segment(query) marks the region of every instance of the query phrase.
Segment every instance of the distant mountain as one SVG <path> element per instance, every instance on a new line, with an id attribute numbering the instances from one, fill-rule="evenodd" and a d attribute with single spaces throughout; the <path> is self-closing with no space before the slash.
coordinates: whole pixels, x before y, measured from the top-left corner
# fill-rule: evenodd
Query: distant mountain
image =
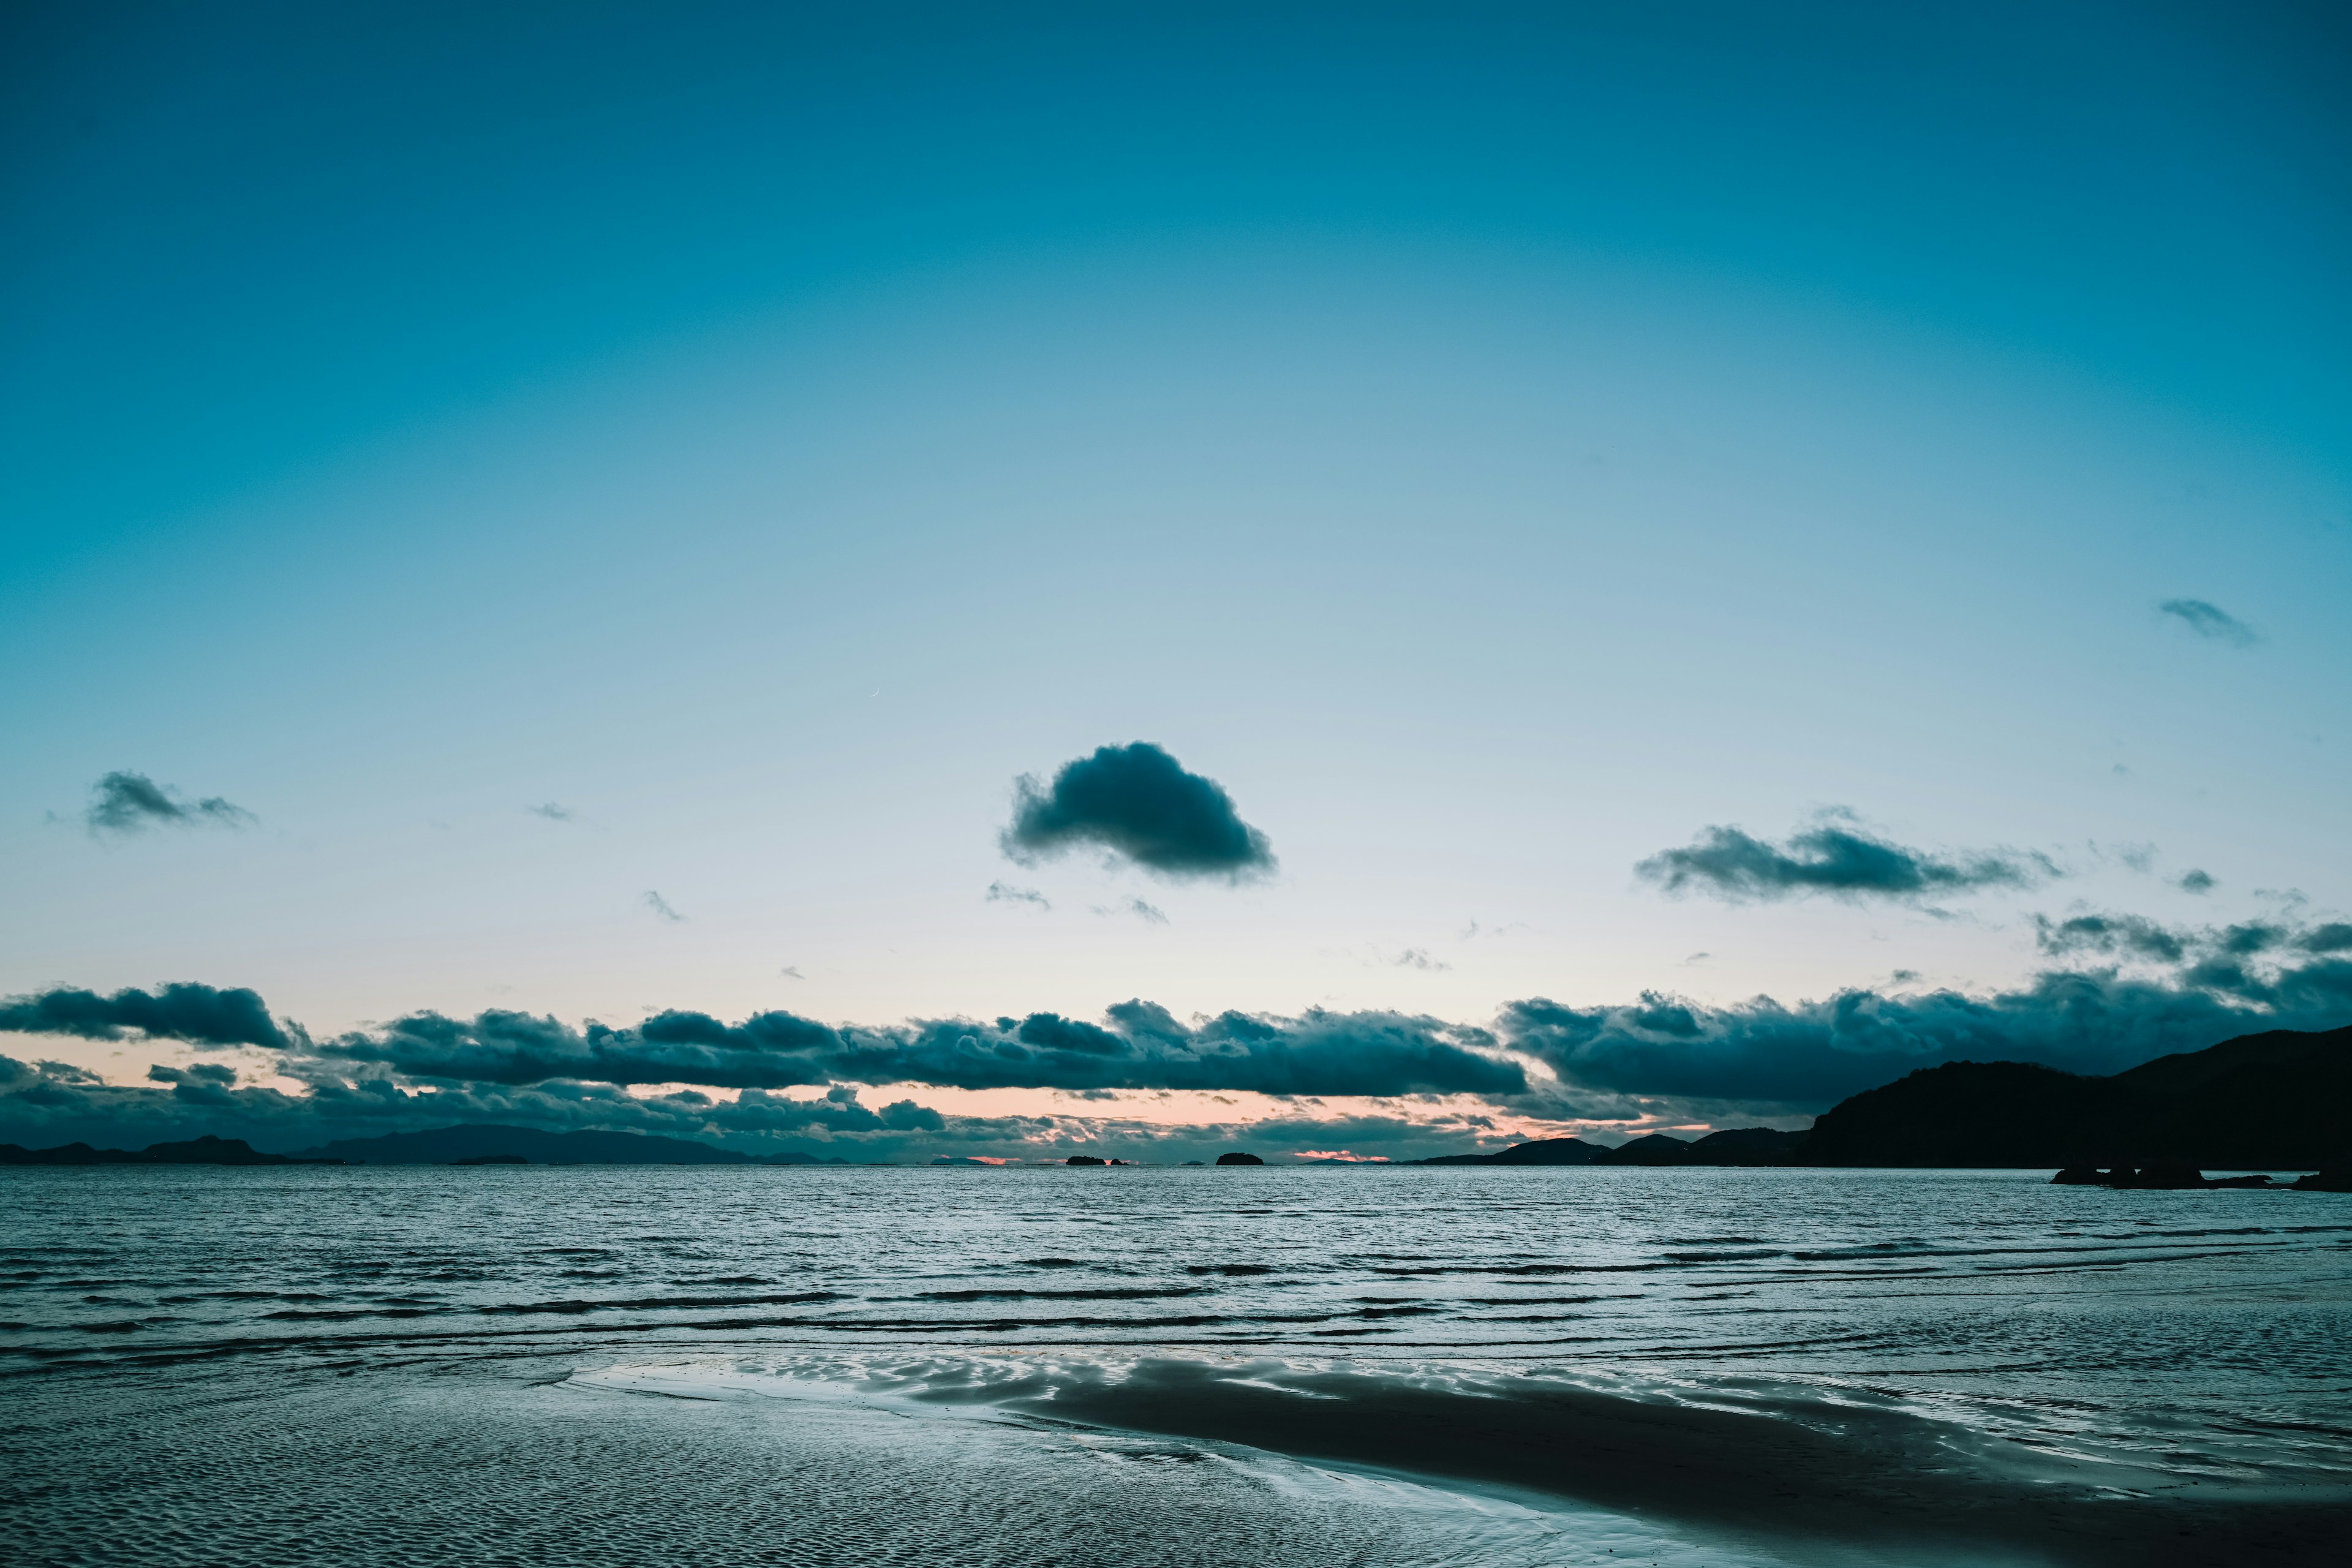
<path id="1" fill-rule="evenodd" d="M 1592 1163 L 1610 1152 L 1605 1146 L 1587 1143 L 1573 1138 L 1526 1142 L 1493 1153 L 1475 1153 L 1433 1157 L 1411 1163 L 1428 1165 L 1581 1165 Z"/>
<path id="2" fill-rule="evenodd" d="M 300 1157 L 338 1159 L 350 1163 L 387 1164 L 454 1164 L 460 1162 L 484 1163 L 498 1156 L 516 1156 L 531 1164 L 665 1164 L 668 1165 L 846 1164 L 838 1158 L 824 1160 L 797 1152 L 757 1157 L 697 1142 L 621 1131 L 552 1132 L 524 1127 L 488 1125 L 456 1125 L 433 1131 L 336 1141 L 302 1152 Z"/>
<path id="3" fill-rule="evenodd" d="M 1529 1142 L 1492 1153 L 1442 1156 L 1410 1163 L 1434 1165 L 1490 1164 L 1515 1165 L 1743 1165 L 1791 1163 L 1807 1133 L 1759 1128 L 1720 1131 L 1691 1142 L 1664 1134 L 1653 1134 L 1613 1148 L 1571 1138 Z"/>
<path id="4" fill-rule="evenodd" d="M 2085 1077 L 2016 1062 L 1945 1064 L 1850 1098 L 1818 1119 L 1801 1152 L 1802 1163 L 1835 1165 L 2025 1167 L 2182 1163 L 2200 1168 L 2293 1170 L 2340 1166 L 2352 1160 L 2352 1027 L 2323 1032 L 2273 1031 L 2242 1037 L 2198 1052 L 2168 1056 L 2111 1077 Z"/>
<path id="5" fill-rule="evenodd" d="M 195 1164 L 241 1166 L 280 1166 L 303 1163 L 332 1164 L 344 1163 L 332 1157 L 304 1159 L 257 1152 L 242 1140 L 223 1139 L 208 1135 L 189 1141 L 154 1143 L 137 1152 L 115 1149 L 97 1149 L 83 1142 L 41 1150 L 31 1150 L 13 1143 L 0 1144 L 0 1164 L 81 1165 L 117 1164 Z"/>

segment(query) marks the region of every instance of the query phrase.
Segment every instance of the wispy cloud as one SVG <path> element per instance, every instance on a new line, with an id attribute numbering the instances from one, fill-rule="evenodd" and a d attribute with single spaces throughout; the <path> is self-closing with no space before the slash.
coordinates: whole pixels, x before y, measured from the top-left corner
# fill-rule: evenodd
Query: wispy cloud
<path id="1" fill-rule="evenodd" d="M 576 819 L 576 812 L 572 809 L 552 802 L 525 807 L 531 814 L 553 822 L 571 822 Z"/>
<path id="2" fill-rule="evenodd" d="M 1086 845 L 1099 847 L 1150 872 L 1171 878 L 1242 878 L 1271 872 L 1276 863 L 1267 836 L 1240 819 L 1233 799 L 1217 782 L 1186 771 L 1171 754 L 1154 744 L 1139 742 L 1124 746 L 1107 746 L 1060 767 L 1048 786 L 1027 774 L 1016 781 L 1014 818 L 1000 837 L 1004 853 L 1023 864 Z"/>
<path id="3" fill-rule="evenodd" d="M 1130 915 L 1148 923 L 1164 925 L 1170 923 L 1168 915 L 1161 910 L 1140 898 L 1131 898 L 1125 904 L 1110 906 L 1091 906 L 1092 912 L 1102 917 Z"/>
<path id="4" fill-rule="evenodd" d="M 190 801 L 169 786 L 158 785 L 147 774 L 120 770 L 105 774 L 93 787 L 93 799 L 84 813 L 86 825 L 92 833 L 131 834 L 152 826 L 213 826 L 239 828 L 257 823 L 256 816 L 217 795 Z"/>
<path id="5" fill-rule="evenodd" d="M 1037 889 L 1013 886 L 1001 881 L 997 881 L 991 884 L 985 895 L 986 901 L 1028 904 L 1049 911 L 1052 907 L 1050 900 Z"/>
<path id="6" fill-rule="evenodd" d="M 2240 647 L 2249 647 L 2261 641 L 2260 634 L 2252 627 L 2209 602 L 2191 598 L 2176 598 L 2162 602 L 2158 607 L 2159 613 L 2176 618 L 2201 637 Z"/>
<path id="7" fill-rule="evenodd" d="M 1430 972 L 1450 971 L 1454 966 L 1449 963 L 1433 958 L 1426 950 L 1418 948 L 1406 948 L 1390 962 L 1391 966 Z"/>
<path id="8" fill-rule="evenodd" d="M 667 922 L 683 923 L 687 918 L 680 913 L 656 891 L 648 890 L 641 895 L 641 901 L 660 919 Z"/>
<path id="9" fill-rule="evenodd" d="M 1734 902 L 1774 900 L 1816 894 L 1854 900 L 1868 899 L 1903 901 L 1996 887 L 2027 887 L 2062 873 L 2046 856 L 2001 849 L 1935 853 L 1901 845 L 1861 828 L 1849 811 L 1823 813 L 1823 819 L 1775 846 L 1736 826 L 1710 826 L 1689 846 L 1664 851 L 1636 864 L 1635 872 L 1670 893 L 1703 892 Z"/>

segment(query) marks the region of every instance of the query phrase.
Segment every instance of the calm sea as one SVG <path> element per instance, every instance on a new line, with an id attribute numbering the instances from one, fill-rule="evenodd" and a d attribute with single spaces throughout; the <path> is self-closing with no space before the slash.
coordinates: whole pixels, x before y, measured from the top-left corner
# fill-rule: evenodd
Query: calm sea
<path id="1" fill-rule="evenodd" d="M 0 1171 L 0 1537 L 21 1563 L 1670 1563 L 2326 1561 L 2352 1496 L 2352 1195 L 2056 1188 L 2034 1173 L 1412 1168 L 187 1168 Z"/>

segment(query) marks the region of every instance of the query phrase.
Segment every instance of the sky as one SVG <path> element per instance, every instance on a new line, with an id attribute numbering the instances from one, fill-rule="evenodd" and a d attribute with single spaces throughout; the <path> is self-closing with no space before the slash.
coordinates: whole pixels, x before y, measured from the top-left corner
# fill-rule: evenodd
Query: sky
<path id="1" fill-rule="evenodd" d="M 216 1130 L 274 1148 L 467 1118 L 622 1127 L 864 1158 L 1448 1152 L 1531 1136 L 1790 1125 L 1914 1066 L 1970 1055 L 2105 1071 L 2256 1028 L 2352 1023 L 2352 616 L 2351 24 L 2326 5 L 1151 6 L 13 6 L 0 24 L 0 1140 L 117 1142 Z"/>

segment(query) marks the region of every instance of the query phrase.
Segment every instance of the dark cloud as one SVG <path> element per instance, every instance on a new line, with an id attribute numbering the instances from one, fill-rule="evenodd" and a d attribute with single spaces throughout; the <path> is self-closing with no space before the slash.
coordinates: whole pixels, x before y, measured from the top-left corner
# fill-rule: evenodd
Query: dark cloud
<path id="1" fill-rule="evenodd" d="M 1048 788 L 1026 774 L 1016 782 L 1014 818 L 1000 839 L 1006 854 L 1024 863 L 1081 846 L 1094 845 L 1162 876 L 1240 878 L 1271 871 L 1276 863 L 1267 836 L 1242 821 L 1229 795 L 1214 781 L 1185 771 L 1171 755 L 1156 745 L 1139 742 L 1125 746 L 1107 746 L 1061 767 Z"/>
<path id="2" fill-rule="evenodd" d="M 154 1067 L 146 1085 L 110 1085 L 84 1068 L 0 1059 L 0 1140 L 93 1141 L 124 1147 L 206 1131 L 288 1150 L 345 1135 L 474 1121 L 635 1131 L 720 1140 L 751 1150 L 814 1145 L 872 1159 L 949 1150 L 1011 1156 L 1055 1151 L 1195 1159 L 1237 1144 L 1404 1156 L 1508 1141 L 1502 1123 L 1472 1124 L 1450 1095 L 1475 1096 L 1512 1127 L 1613 1121 L 1632 1130 L 1794 1120 L 1919 1068 L 1953 1060 L 2020 1060 L 2101 1074 L 2263 1028 L 2333 1028 L 2352 1020 L 2352 924 L 2284 916 L 2222 925 L 2173 928 L 2133 915 L 2079 913 L 2034 924 L 2045 953 L 2104 967 L 2053 970 L 1991 994 L 1855 989 L 1788 1005 L 1766 996 L 1723 1007 L 1651 992 L 1626 1005 L 1579 1006 L 1539 997 L 1506 1005 L 1490 1031 L 1398 1013 L 1225 1014 L 1186 1020 L 1139 998 L 1110 1006 L 1097 1022 L 1057 1014 L 836 1027 L 780 1011 L 730 1023 L 702 1013 L 672 1010 L 623 1029 L 498 1010 L 460 1020 L 425 1012 L 321 1041 L 272 1019 L 255 994 L 186 985 L 111 995 L 64 989 L 0 1003 L 0 1028 L 110 1039 L 129 1033 L 273 1049 L 273 1073 L 305 1086 L 299 1093 L 238 1084 L 225 1066 Z M 1100 1099 L 1111 1091 L 1188 1090 L 1290 1097 L 1297 1110 L 1221 1128 L 1167 1128 L 1129 1118 L 949 1118 L 908 1100 L 869 1108 L 852 1086 L 904 1082 L 965 1089 L 1050 1088 Z M 1324 1118 L 1317 1101 L 1339 1096 L 1413 1103 L 1345 1127 Z M 667 1093 L 630 1093 L 631 1086 L 680 1085 Z"/>
<path id="3" fill-rule="evenodd" d="M 132 1034 L 215 1047 L 248 1045 L 275 1049 L 293 1048 L 300 1039 L 271 1018 L 261 997 L 250 988 L 223 989 L 185 982 L 163 986 L 152 992 L 126 988 L 108 996 L 86 990 L 64 988 L 0 1000 L 0 1032 L 59 1035 L 113 1041 Z"/>
<path id="4" fill-rule="evenodd" d="M 93 787 L 93 798 L 84 816 L 90 832 L 127 834 L 159 826 L 212 826 L 243 827 L 258 822 L 254 815 L 216 795 L 189 802 L 175 790 L 158 784 L 141 773 L 120 771 L 108 773 Z"/>
<path id="5" fill-rule="evenodd" d="M 991 884 L 985 896 L 986 901 L 1027 903 L 1049 911 L 1052 907 L 1050 900 L 1037 889 L 1015 887 L 998 880 Z"/>
<path id="6" fill-rule="evenodd" d="M 2065 956 L 2086 952 L 2124 955 L 2167 963 L 2180 963 L 2188 952 L 2188 939 L 2159 922 L 2132 915 L 2084 915 L 2054 921 L 2038 914 L 2032 917 L 2038 946 L 2045 953 Z"/>
<path id="7" fill-rule="evenodd" d="M 1819 893 L 1849 900 L 1876 899 L 1912 901 L 1927 895 L 1954 893 L 1990 887 L 2025 887 L 2060 872 L 2045 857 L 2004 851 L 1973 851 L 1945 857 L 1899 845 L 1864 831 L 1843 814 L 1838 814 L 1776 846 L 1734 826 L 1708 826 L 1690 846 L 1664 851 L 1636 864 L 1635 872 L 1672 893 L 1704 892 L 1736 902 L 1777 900 Z"/>
<path id="8" fill-rule="evenodd" d="M 2200 637 L 2241 647 L 2252 647 L 2261 639 L 2253 628 L 2209 602 L 2189 598 L 2177 598 L 2164 601 L 2158 606 L 2159 613 L 2177 618 Z"/>
<path id="9" fill-rule="evenodd" d="M 1897 996 L 1863 989 L 1788 1006 L 1765 996 L 1730 1007 L 1709 1007 L 1650 993 L 1633 1006 L 1576 1008 L 1541 999 L 1507 1005 L 1496 1028 L 1503 1042 L 1553 1067 L 1569 1102 L 1591 1089 L 1627 1096 L 1675 1097 L 1756 1110 L 1818 1112 L 1845 1096 L 1947 1060 L 2023 1060 L 2088 1073 L 2110 1073 L 2167 1053 L 2200 1049 L 2238 1034 L 2270 1028 L 2325 1028 L 2352 1020 L 2352 963 L 2330 958 L 2263 975 L 2224 960 L 2190 965 L 2175 976 L 2132 979 L 2112 973 L 2044 973 L 2025 988 L 1977 996 L 1947 990 Z M 1587 1097 L 1577 1109 L 1590 1115 L 1599 1107 Z"/>
<path id="10" fill-rule="evenodd" d="M 2217 885 L 2215 878 L 2201 869 L 2192 869 L 2180 876 L 2177 884 L 2182 890 L 2195 894 L 2208 893 Z"/>
<path id="11" fill-rule="evenodd" d="M 494 1010 L 463 1021 L 427 1012 L 317 1044 L 314 1061 L 377 1064 L 410 1078 L 521 1085 L 567 1079 L 625 1084 L 674 1083 L 771 1089 L 833 1082 L 920 1082 L 944 1087 L 1228 1090 L 1279 1094 L 1380 1096 L 1416 1092 L 1511 1094 L 1527 1088 L 1520 1067 L 1479 1052 L 1490 1037 L 1423 1017 L 1380 1013 L 1272 1017 L 1231 1012 L 1189 1026 L 1156 1005 L 1137 1000 L 1108 1008 L 1102 1026 L 1044 1012 L 1020 1019 L 924 1021 L 891 1028 L 832 1027 L 786 1013 L 771 1011 L 732 1025 L 698 1012 L 664 1012 L 628 1030 L 591 1023 L 577 1030 L 552 1018 Z"/>
<path id="12" fill-rule="evenodd" d="M 657 891 L 647 890 L 641 897 L 641 901 L 661 920 L 673 923 L 683 923 L 687 919 L 668 903 Z"/>

